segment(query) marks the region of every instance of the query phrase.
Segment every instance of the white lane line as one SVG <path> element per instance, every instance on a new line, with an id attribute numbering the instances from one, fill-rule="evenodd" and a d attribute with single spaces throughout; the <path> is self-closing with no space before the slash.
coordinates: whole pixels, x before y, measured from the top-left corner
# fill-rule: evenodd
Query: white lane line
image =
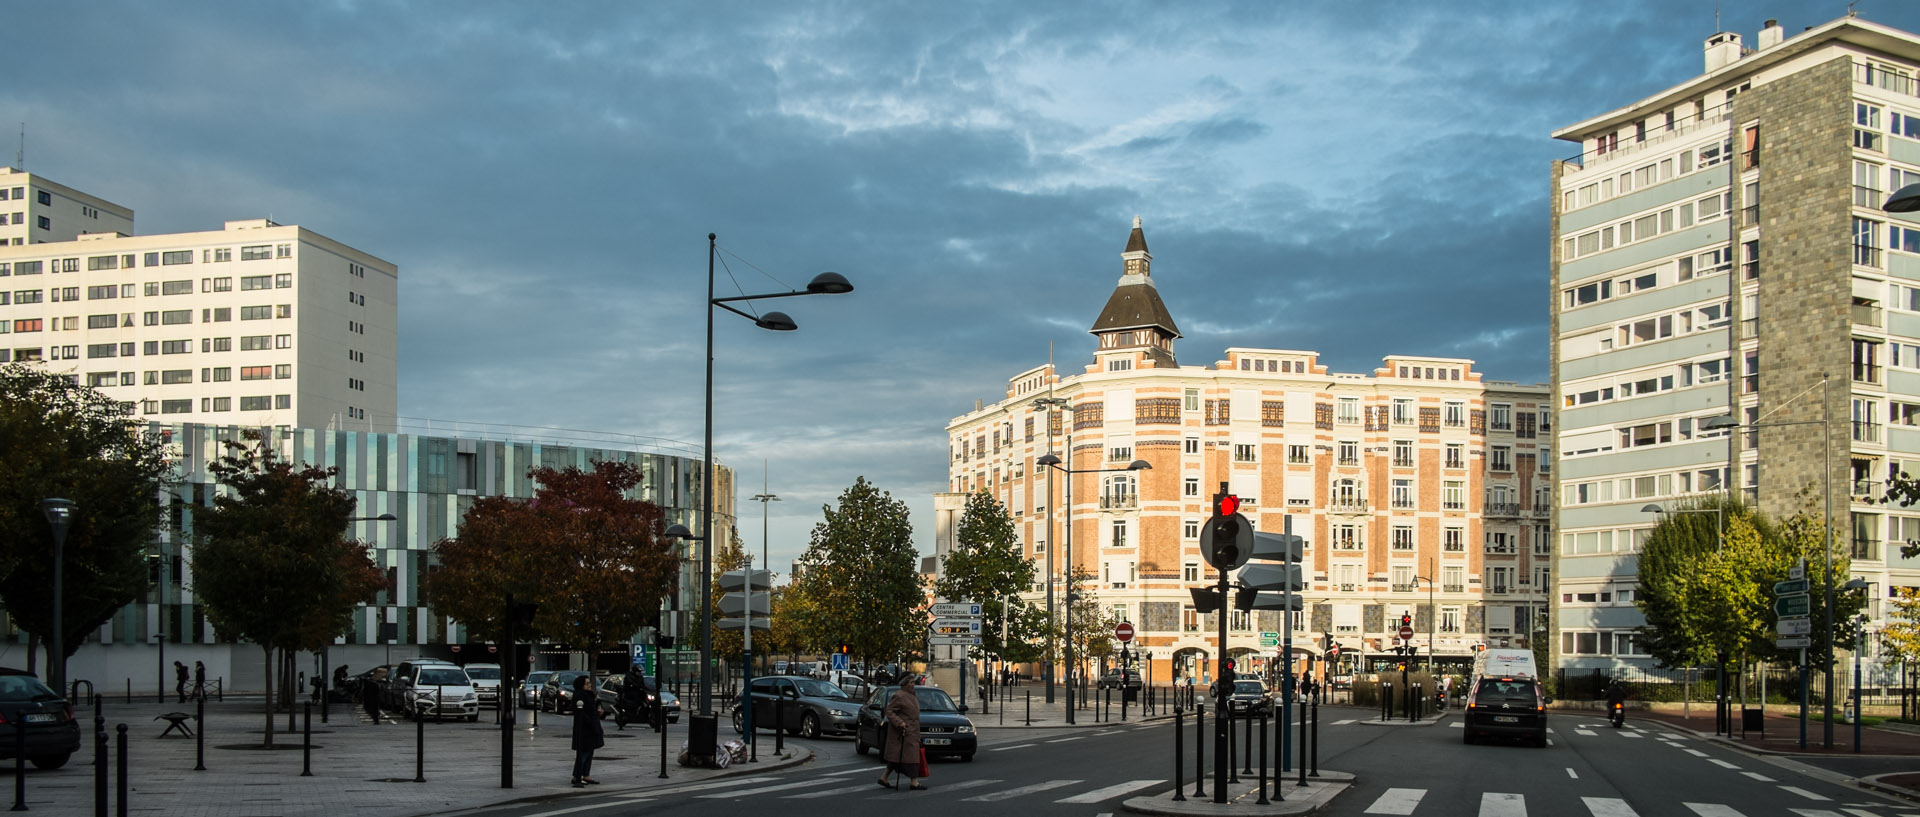
<path id="1" fill-rule="evenodd" d="M 1880 817 L 1872 811 L 1860 808 L 1842 808 L 1841 810 L 1856 817 Z"/>
<path id="2" fill-rule="evenodd" d="M 1003 751 L 1031 747 L 1037 745 L 1036 743 L 1025 743 L 1014 745 L 990 748 L 990 751 Z"/>
<path id="3" fill-rule="evenodd" d="M 1621 737 L 1632 738 L 1640 738 L 1644 736 L 1636 732 L 1621 732 Z"/>
<path id="4" fill-rule="evenodd" d="M 1832 799 L 1797 787 L 1783 785 L 1778 787 L 1785 791 L 1796 794 L 1810 800 L 1825 801 Z"/>
<path id="5" fill-rule="evenodd" d="M 697 799 L 727 799 L 807 787 L 847 782 L 836 778 L 823 776 L 819 778 L 751 788 L 737 788 L 719 792 L 697 795 Z"/>
<path id="6" fill-rule="evenodd" d="M 1565 769 L 1570 779 L 1578 779 L 1578 774 L 1573 768 L 1569 767 Z"/>
<path id="7" fill-rule="evenodd" d="M 1708 761 L 1723 768 L 1730 769 L 1739 769 L 1739 766 L 1733 763 L 1724 760 L 1713 758 L 1708 758 Z"/>
<path id="8" fill-rule="evenodd" d="M 1776 782 L 1774 779 L 1760 773 L 1748 771 L 1750 772 L 1742 772 L 1743 775 L 1755 780 L 1762 782 Z"/>
<path id="9" fill-rule="evenodd" d="M 1638 817 L 1637 813 L 1622 799 L 1613 798 L 1583 797 L 1582 800 L 1594 817 Z"/>
<path id="10" fill-rule="evenodd" d="M 1427 790 L 1412 788 L 1390 788 L 1383 792 L 1363 813 L 1374 814 L 1408 815 L 1413 813 Z"/>
<path id="11" fill-rule="evenodd" d="M 1690 809 L 1699 817 L 1745 817 L 1741 812 L 1722 804 L 1690 803 L 1683 803 L 1686 807 Z"/>
<path id="12" fill-rule="evenodd" d="M 1842 817 L 1838 812 L 1822 809 L 1795 809 L 1789 809 L 1789 811 L 1801 817 Z"/>
<path id="13" fill-rule="evenodd" d="M 1165 782 L 1161 779 L 1150 779 L 1146 780 L 1134 780 L 1097 789 L 1070 797 L 1054 801 L 1055 803 L 1072 804 L 1096 803 Z"/>
<path id="14" fill-rule="evenodd" d="M 1487 792 L 1482 795 L 1479 817 L 1526 817 L 1525 798 L 1520 794 Z"/>
<path id="15" fill-rule="evenodd" d="M 877 787 L 872 782 L 866 784 L 791 795 L 787 795 L 784 799 L 807 799 L 831 796 L 841 794 L 870 791 Z M 836 780 L 830 782 L 845 782 Z"/>
<path id="16" fill-rule="evenodd" d="M 1048 743 L 1057 743 L 1068 742 L 1081 739 L 1085 736 L 1074 736 L 1046 741 Z"/>
<path id="17" fill-rule="evenodd" d="M 1449 728 L 1463 728 L 1464 724 L 1456 721 L 1449 724 Z"/>
<path id="18" fill-rule="evenodd" d="M 1709 756 L 1706 753 L 1699 750 L 1688 748 L 1681 750 L 1693 756 L 1705 758 Z"/>
<path id="19" fill-rule="evenodd" d="M 973 802 L 991 802 L 1009 799 L 1029 794 L 1075 784 L 1083 782 L 1079 780 L 1052 780 L 1044 782 L 981 795 L 964 799 Z"/>

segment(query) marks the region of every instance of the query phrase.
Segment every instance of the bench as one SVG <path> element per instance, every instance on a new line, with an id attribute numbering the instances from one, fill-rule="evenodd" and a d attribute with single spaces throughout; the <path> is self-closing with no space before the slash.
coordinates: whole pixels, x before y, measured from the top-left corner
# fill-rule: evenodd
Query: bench
<path id="1" fill-rule="evenodd" d="M 186 737 L 192 737 L 194 734 L 192 729 L 186 722 L 194 718 L 193 714 L 180 712 L 164 713 L 154 719 L 157 721 L 164 720 L 170 724 L 158 737 L 164 738 L 168 734 L 178 730 Z"/>

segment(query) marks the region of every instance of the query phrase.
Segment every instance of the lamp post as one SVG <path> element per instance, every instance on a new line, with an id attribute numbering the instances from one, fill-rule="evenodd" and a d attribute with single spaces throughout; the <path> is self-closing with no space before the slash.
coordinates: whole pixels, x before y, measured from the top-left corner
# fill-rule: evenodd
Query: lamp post
<path id="1" fill-rule="evenodd" d="M 1864 597 L 1869 585 L 1864 579 L 1854 578 L 1846 583 L 1842 589 L 1849 591 L 1859 591 L 1863 597 L 1863 610 L 1854 620 L 1857 628 L 1853 653 L 1853 671 L 1852 690 L 1854 735 L 1853 751 L 1858 754 L 1861 750 L 1861 728 L 1864 712 L 1861 677 L 1861 654 L 1864 649 L 1866 626 L 1870 620 L 1864 609 Z"/>
<path id="2" fill-rule="evenodd" d="M 1054 702 L 1053 658 L 1056 651 L 1053 624 L 1056 619 L 1055 606 L 1055 571 L 1053 520 L 1057 509 L 1054 502 L 1053 471 L 1049 470 L 1047 474 L 1047 560 L 1046 599 L 1048 622 L 1044 672 L 1045 680 L 1044 701 L 1049 704 Z M 1065 410 L 1068 405 L 1068 399 L 1057 397 L 1042 397 L 1032 401 L 1031 405 L 1042 410 L 1047 415 L 1047 432 L 1048 452 L 1036 464 L 1049 457 L 1053 457 L 1055 462 L 1059 461 L 1053 450 L 1053 434 L 1052 413 L 1057 410 Z"/>
<path id="3" fill-rule="evenodd" d="M 321 651 L 320 690 L 322 717 L 323 724 L 329 721 L 329 703 L 328 694 L 331 681 L 330 651 L 324 647 Z M 374 516 L 350 517 L 345 521 L 349 523 L 364 521 L 396 521 L 397 517 L 391 513 L 384 513 Z M 510 679 L 504 677 L 500 684 L 501 696 L 496 699 L 496 712 L 504 708 L 504 695 L 509 686 Z M 163 628 L 161 635 L 162 664 L 164 664 L 164 643 L 166 635 Z M 511 674 L 512 661 L 503 661 L 502 666 L 508 668 L 507 676 Z M 507 648 L 511 653 L 513 645 L 509 644 Z M 164 621 L 164 592 L 162 612 Z M 164 699 L 164 685 L 161 692 Z"/>
<path id="4" fill-rule="evenodd" d="M 1435 648 L 1435 635 L 1437 623 L 1438 612 L 1434 596 L 1434 579 L 1430 577 L 1415 575 L 1416 589 L 1419 582 L 1425 581 L 1429 589 L 1429 640 L 1428 671 L 1431 676 L 1435 668 L 1434 660 Z M 1433 560 L 1430 556 L 1429 563 L 1429 573 L 1434 572 L 1433 565 Z"/>
<path id="5" fill-rule="evenodd" d="M 1072 602 L 1077 597 L 1071 586 L 1074 567 L 1072 553 L 1072 509 L 1073 474 L 1120 472 L 1149 470 L 1153 467 L 1144 460 L 1136 459 L 1123 468 L 1085 469 L 1073 469 L 1064 465 L 1060 457 L 1051 452 L 1037 459 L 1036 463 L 1067 475 L 1065 498 L 1067 508 L 1064 562 L 1069 584 L 1063 629 L 1065 645 L 1065 664 L 1071 673 L 1073 666 Z M 1073 684 L 1069 678 L 1066 695 L 1066 723 L 1075 724 Z M 1136 485 L 1135 496 L 1139 492 Z"/>
<path id="6" fill-rule="evenodd" d="M 53 688 L 60 694 L 66 694 L 66 683 L 63 620 L 63 580 L 64 544 L 70 528 L 75 502 L 62 498 L 46 498 L 40 503 L 50 528 L 54 544 L 53 579 L 53 602 L 51 643 L 53 654 L 50 658 L 48 672 Z"/>
<path id="7" fill-rule="evenodd" d="M 702 572 L 701 597 L 701 634 L 699 695 L 699 715 L 712 716 L 712 585 L 713 427 L 713 309 L 717 307 L 752 321 L 759 327 L 773 331 L 792 331 L 798 327 L 786 313 L 769 311 L 763 315 L 755 315 L 730 305 L 739 302 L 817 294 L 843 294 L 853 291 L 853 285 L 842 275 L 832 272 L 819 273 L 801 290 L 764 294 L 715 297 L 715 262 L 717 254 L 717 234 L 709 233 L 709 265 L 705 353 L 704 424 L 702 470 L 701 533 L 699 537 Z"/>

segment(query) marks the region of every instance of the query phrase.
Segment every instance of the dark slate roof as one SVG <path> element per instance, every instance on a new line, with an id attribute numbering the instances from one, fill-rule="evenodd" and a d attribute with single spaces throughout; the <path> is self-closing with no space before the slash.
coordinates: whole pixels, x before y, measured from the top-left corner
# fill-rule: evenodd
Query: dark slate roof
<path id="1" fill-rule="evenodd" d="M 1176 339 L 1181 336 L 1169 312 L 1154 286 L 1145 282 L 1137 284 L 1124 284 L 1117 287 L 1098 317 L 1090 332 L 1097 334 L 1109 331 L 1149 327 L 1159 327 Z M 1144 249 L 1144 240 L 1135 229 L 1135 237 Z"/>

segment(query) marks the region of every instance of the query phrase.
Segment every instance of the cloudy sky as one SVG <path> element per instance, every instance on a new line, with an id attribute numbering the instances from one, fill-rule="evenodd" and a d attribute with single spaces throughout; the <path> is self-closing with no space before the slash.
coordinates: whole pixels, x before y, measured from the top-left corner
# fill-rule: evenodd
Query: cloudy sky
<path id="1" fill-rule="evenodd" d="M 856 283 L 854 295 L 777 301 L 802 330 L 772 334 L 722 312 L 716 326 L 716 453 L 754 494 L 768 473 L 775 566 L 799 555 L 821 510 L 861 474 L 909 503 L 929 553 L 931 493 L 945 488 L 945 424 L 1052 354 L 1069 372 L 1092 360 L 1091 323 L 1116 281 L 1131 217 L 1144 218 L 1159 288 L 1185 335 L 1177 347 L 1185 363 L 1211 363 L 1229 345 L 1318 350 L 1337 371 L 1367 372 L 1391 352 L 1472 358 L 1494 379 L 1545 380 L 1548 162 L 1579 152 L 1549 132 L 1697 76 L 1716 12 L 1749 42 L 1767 17 L 1794 33 L 1845 14 L 1842 0 L 1687 0 L 1403 2 L 702 2 L 641 3 L 109 2 L 12 4 L 0 122 L 26 125 L 25 169 L 136 209 L 139 233 L 215 230 L 226 219 L 265 217 L 314 230 L 392 261 L 401 268 L 400 411 L 405 417 L 589 429 L 700 442 L 706 234 L 720 235 L 722 293 L 783 291 L 831 269 Z M 1920 32 L 1920 2 L 1860 0 L 1862 17 Z M 760 544 L 760 507 L 741 507 L 747 541 Z"/>

